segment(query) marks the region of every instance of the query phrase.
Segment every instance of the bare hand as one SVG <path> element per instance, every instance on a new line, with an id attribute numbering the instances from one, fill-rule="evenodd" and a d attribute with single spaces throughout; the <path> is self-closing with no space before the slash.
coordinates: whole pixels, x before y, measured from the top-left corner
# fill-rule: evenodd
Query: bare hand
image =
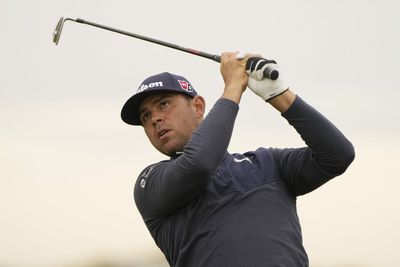
<path id="1" fill-rule="evenodd" d="M 236 56 L 239 52 L 224 52 L 221 56 L 221 60 L 220 71 L 223 77 L 225 85 L 223 97 L 231 100 L 239 104 L 242 95 L 245 90 L 247 86 L 248 80 L 248 76 L 245 69 L 246 65 L 247 57 L 244 59 L 237 59 Z"/>

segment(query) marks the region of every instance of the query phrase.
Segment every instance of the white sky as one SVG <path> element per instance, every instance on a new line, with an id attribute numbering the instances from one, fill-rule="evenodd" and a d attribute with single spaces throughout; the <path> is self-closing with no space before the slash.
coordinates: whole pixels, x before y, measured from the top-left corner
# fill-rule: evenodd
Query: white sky
<path id="1" fill-rule="evenodd" d="M 0 0 L 0 206 L 0 266 L 59 266 L 98 257 L 140 260 L 143 255 L 159 254 L 133 203 L 132 190 L 137 175 L 143 167 L 165 158 L 152 148 L 141 129 L 125 125 L 118 116 L 124 102 L 147 76 L 164 71 L 180 74 L 188 78 L 199 93 L 207 99 L 208 110 L 221 94 L 223 86 L 217 63 L 157 45 L 72 22 L 66 22 L 58 47 L 52 43 L 52 33 L 59 17 L 77 17 L 211 53 L 242 50 L 256 52 L 278 61 L 283 75 L 296 93 L 323 113 L 347 135 L 356 148 L 356 160 L 346 173 L 318 190 L 298 199 L 298 211 L 303 227 L 304 241 L 312 266 L 347 267 L 399 266 L 400 215 L 398 189 L 400 185 L 398 167 L 400 143 L 399 112 L 395 109 L 400 95 L 399 85 L 400 54 L 398 2 L 381 0 L 291 1 L 187 1 L 179 0 L 161 1 L 139 0 L 134 1 Z M 288 147 L 302 146 L 301 139 L 274 110 L 248 91 L 242 101 L 229 152 L 244 152 L 261 146 Z"/>

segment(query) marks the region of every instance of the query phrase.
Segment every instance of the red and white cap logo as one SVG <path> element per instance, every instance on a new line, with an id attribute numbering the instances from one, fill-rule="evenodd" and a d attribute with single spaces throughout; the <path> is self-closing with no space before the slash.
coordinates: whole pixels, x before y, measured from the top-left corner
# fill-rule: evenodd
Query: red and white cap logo
<path id="1" fill-rule="evenodd" d="M 191 85 L 186 81 L 182 80 L 178 80 L 179 83 L 181 88 L 186 91 L 189 92 L 193 92 L 193 89 Z"/>

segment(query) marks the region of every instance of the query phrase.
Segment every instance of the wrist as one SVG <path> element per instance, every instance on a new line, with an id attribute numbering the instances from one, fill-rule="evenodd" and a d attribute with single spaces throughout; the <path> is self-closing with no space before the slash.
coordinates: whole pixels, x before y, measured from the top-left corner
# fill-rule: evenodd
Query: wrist
<path id="1" fill-rule="evenodd" d="M 224 92 L 223 93 L 222 98 L 225 98 L 237 103 L 238 104 L 240 103 L 241 97 L 245 89 L 245 87 L 238 85 L 229 85 L 224 88 Z"/>
<path id="2" fill-rule="evenodd" d="M 282 113 L 286 111 L 293 103 L 296 97 L 296 95 L 289 89 L 287 89 L 287 90 L 280 94 L 272 98 L 267 100 L 267 102 L 280 112 Z"/>

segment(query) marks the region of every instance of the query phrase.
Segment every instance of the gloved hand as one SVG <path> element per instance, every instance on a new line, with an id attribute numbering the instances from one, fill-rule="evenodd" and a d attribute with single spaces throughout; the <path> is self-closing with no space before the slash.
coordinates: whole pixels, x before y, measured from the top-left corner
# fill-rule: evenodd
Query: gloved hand
<path id="1" fill-rule="evenodd" d="M 246 71 L 249 75 L 248 86 L 253 92 L 259 96 L 265 101 L 267 101 L 289 89 L 289 88 L 280 76 L 275 80 L 264 78 L 264 71 L 266 68 L 270 68 L 278 70 L 278 66 L 274 60 L 268 60 L 264 58 L 256 56 L 248 58 L 246 65 Z M 241 52 L 237 56 L 238 59 L 244 59 L 248 53 Z"/>
<path id="2" fill-rule="evenodd" d="M 248 87 L 265 101 L 267 101 L 272 98 L 282 93 L 288 89 L 288 86 L 284 82 L 280 75 L 277 80 L 273 80 L 268 78 L 264 78 L 264 70 L 269 67 L 269 68 L 278 69 L 277 63 L 273 60 L 269 60 L 259 57 L 252 57 L 247 60 L 246 67 L 246 72 L 249 74 Z"/>

